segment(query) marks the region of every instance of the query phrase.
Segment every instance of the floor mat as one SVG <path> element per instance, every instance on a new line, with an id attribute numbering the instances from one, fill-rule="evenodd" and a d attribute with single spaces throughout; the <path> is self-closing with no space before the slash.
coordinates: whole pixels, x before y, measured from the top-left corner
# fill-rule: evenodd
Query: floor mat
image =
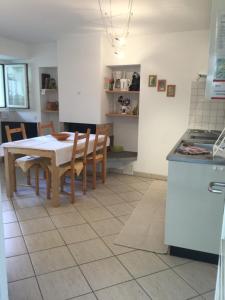
<path id="1" fill-rule="evenodd" d="M 145 250 L 149 251 L 163 254 L 168 252 L 168 246 L 164 244 L 164 237 L 165 215 L 165 206 L 167 182 L 159 181 L 154 181 L 150 186 L 149 190 L 144 194 L 143 198 L 133 212 L 131 216 L 126 223 L 124 227 L 114 242 L 116 244 L 137 249 Z"/>

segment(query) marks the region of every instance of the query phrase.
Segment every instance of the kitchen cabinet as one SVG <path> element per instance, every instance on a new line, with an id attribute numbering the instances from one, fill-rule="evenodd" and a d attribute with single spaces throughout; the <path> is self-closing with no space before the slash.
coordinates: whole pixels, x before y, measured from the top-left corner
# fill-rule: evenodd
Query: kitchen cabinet
<path id="1" fill-rule="evenodd" d="M 166 218 L 165 243 L 172 246 L 213 254 L 219 254 L 220 241 L 224 206 L 224 193 L 216 195 L 208 192 L 208 186 L 210 181 L 224 181 L 225 177 L 225 165 L 221 165 L 202 163 L 191 163 L 179 161 L 169 161 L 168 185 L 168 189 L 166 205 Z"/>

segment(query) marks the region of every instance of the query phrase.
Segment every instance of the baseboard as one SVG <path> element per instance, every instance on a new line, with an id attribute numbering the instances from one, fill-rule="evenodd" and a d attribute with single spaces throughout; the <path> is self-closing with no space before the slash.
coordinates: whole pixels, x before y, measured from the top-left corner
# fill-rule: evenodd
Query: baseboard
<path id="1" fill-rule="evenodd" d="M 179 257 L 186 258 L 194 260 L 201 261 L 214 264 L 218 264 L 219 255 L 193 250 L 188 249 L 179 247 L 171 246 L 170 249 L 170 255 Z"/>
<path id="2" fill-rule="evenodd" d="M 167 176 L 155 174 L 150 173 L 140 172 L 135 171 L 133 172 L 134 176 L 137 176 L 147 178 L 158 180 L 162 180 L 167 181 Z"/>

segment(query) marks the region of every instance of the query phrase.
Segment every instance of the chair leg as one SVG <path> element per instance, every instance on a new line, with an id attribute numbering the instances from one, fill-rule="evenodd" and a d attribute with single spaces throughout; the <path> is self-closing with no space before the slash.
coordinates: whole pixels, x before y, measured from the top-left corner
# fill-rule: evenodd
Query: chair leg
<path id="1" fill-rule="evenodd" d="M 93 175 L 92 174 L 93 178 L 92 176 L 93 179 L 92 184 L 92 188 L 95 189 L 96 189 L 96 162 L 93 162 L 93 171 L 92 169 Z"/>
<path id="2" fill-rule="evenodd" d="M 31 177 L 30 170 L 28 170 L 27 173 L 27 185 L 31 185 Z"/>
<path id="3" fill-rule="evenodd" d="M 39 195 L 39 166 L 36 166 L 35 169 L 35 187 L 36 195 Z"/>
<path id="4" fill-rule="evenodd" d="M 82 186 L 83 194 L 86 194 L 87 186 L 87 177 L 86 166 L 84 166 L 83 172 L 82 177 L 83 175 L 82 182 Z"/>
<path id="5" fill-rule="evenodd" d="M 106 177 L 106 162 L 104 158 L 102 161 L 102 175 L 101 173 L 102 177 L 102 183 L 105 183 Z"/>
<path id="6" fill-rule="evenodd" d="M 75 201 L 75 174 L 73 173 L 71 173 L 70 185 L 71 197 L 71 203 L 74 203 Z"/>
<path id="7" fill-rule="evenodd" d="M 17 191 L 17 187 L 16 176 L 16 167 L 14 170 L 14 174 L 12 174 L 13 176 L 13 191 L 16 192 Z"/>

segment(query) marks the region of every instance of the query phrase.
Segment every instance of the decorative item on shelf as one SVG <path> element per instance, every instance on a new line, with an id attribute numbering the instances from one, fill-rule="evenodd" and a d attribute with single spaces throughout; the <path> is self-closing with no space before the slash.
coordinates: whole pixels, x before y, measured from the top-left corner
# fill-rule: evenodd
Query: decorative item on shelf
<path id="1" fill-rule="evenodd" d="M 49 83 L 49 89 L 56 89 L 57 88 L 56 81 L 54 78 L 50 78 Z"/>
<path id="2" fill-rule="evenodd" d="M 49 82 L 50 78 L 50 74 L 42 73 L 41 75 L 41 79 L 42 89 L 48 89 Z"/>
<path id="3" fill-rule="evenodd" d="M 132 113 L 134 114 L 132 115 L 139 115 L 139 106 L 137 103 L 133 109 Z"/>
<path id="4" fill-rule="evenodd" d="M 166 80 L 162 79 L 160 79 L 159 81 L 158 79 L 158 83 L 157 90 L 160 92 L 165 92 L 166 90 Z"/>
<path id="5" fill-rule="evenodd" d="M 109 90 L 110 88 L 110 79 L 106 77 L 104 79 L 104 88 L 105 90 Z"/>
<path id="6" fill-rule="evenodd" d="M 176 85 L 167 85 L 167 97 L 175 97 Z"/>
<path id="7" fill-rule="evenodd" d="M 156 87 L 157 83 L 157 75 L 149 75 L 149 79 L 148 86 L 151 87 Z"/>
<path id="8" fill-rule="evenodd" d="M 128 98 L 124 98 L 123 96 L 119 96 L 118 101 L 120 104 L 121 105 L 120 110 L 121 114 L 130 114 L 131 112 L 130 99 Z"/>
<path id="9" fill-rule="evenodd" d="M 53 111 L 57 111 L 58 109 L 58 101 L 47 101 L 46 106 L 46 110 Z"/>
<path id="10" fill-rule="evenodd" d="M 114 80 L 112 77 L 109 81 L 109 90 L 112 91 L 114 86 Z"/>
<path id="11" fill-rule="evenodd" d="M 129 87 L 129 91 L 139 91 L 140 89 L 140 76 L 138 72 L 134 72 L 132 77 L 132 81 L 130 86 Z"/>
<path id="12" fill-rule="evenodd" d="M 111 147 L 111 151 L 114 152 L 123 152 L 124 150 L 123 146 L 119 145 L 115 145 Z"/>

